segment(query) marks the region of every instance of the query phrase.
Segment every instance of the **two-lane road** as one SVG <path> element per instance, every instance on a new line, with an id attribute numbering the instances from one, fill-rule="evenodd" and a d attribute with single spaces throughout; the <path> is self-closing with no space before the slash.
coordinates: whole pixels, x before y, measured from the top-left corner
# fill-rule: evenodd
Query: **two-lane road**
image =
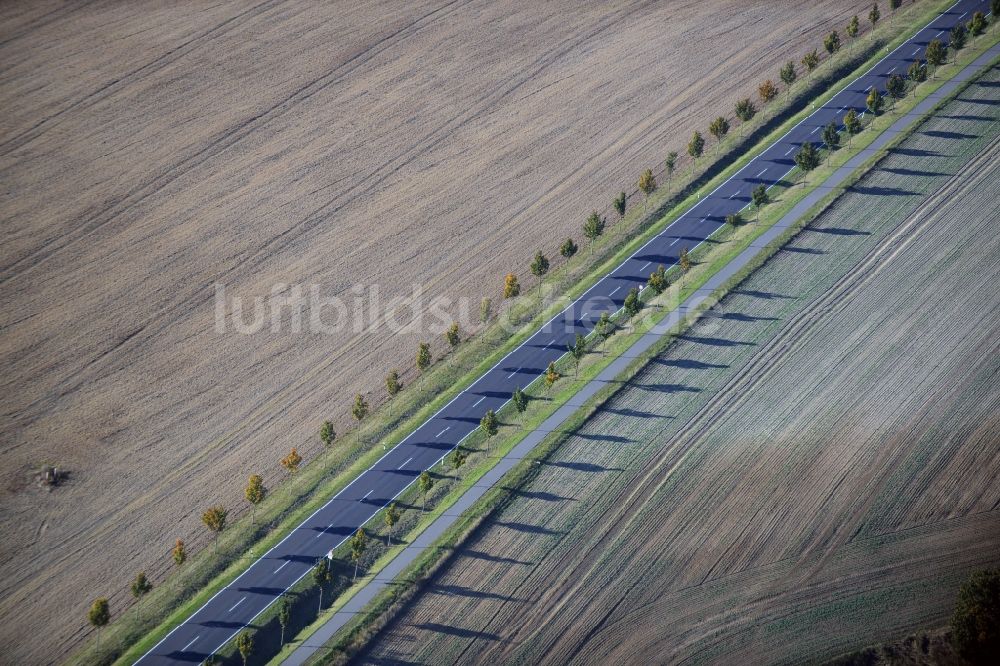
<path id="1" fill-rule="evenodd" d="M 820 144 L 822 127 L 833 121 L 839 124 L 848 109 L 864 110 L 868 92 L 873 85 L 884 91 L 887 77 L 894 73 L 905 74 L 909 64 L 922 55 L 931 38 L 946 41 L 951 27 L 968 21 L 973 11 L 989 11 L 985 0 L 961 0 L 791 130 L 649 242 L 465 390 L 310 517 L 140 659 L 143 664 L 201 662 L 228 642 L 292 585 L 308 573 L 316 561 L 345 540 L 415 480 L 421 471 L 431 468 L 478 426 L 481 416 L 488 410 L 498 410 L 518 387 L 524 387 L 541 374 L 550 362 L 560 358 L 577 333 L 589 334 L 602 313 L 618 311 L 632 286 L 642 286 L 658 265 L 674 265 L 682 248 L 693 249 L 724 224 L 725 216 L 748 205 L 752 188 L 762 183 L 769 186 L 781 180 L 793 166 L 793 155 L 805 141 Z"/>

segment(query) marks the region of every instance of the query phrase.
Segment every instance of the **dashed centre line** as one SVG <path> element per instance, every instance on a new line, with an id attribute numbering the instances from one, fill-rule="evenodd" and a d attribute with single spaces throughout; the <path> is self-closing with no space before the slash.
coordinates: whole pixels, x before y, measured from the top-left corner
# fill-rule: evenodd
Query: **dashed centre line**
<path id="1" fill-rule="evenodd" d="M 291 560 L 287 560 L 282 564 L 276 569 L 275 569 L 274 573 L 277 573 L 287 565 L 290 561 Z"/>
<path id="2" fill-rule="evenodd" d="M 450 429 L 450 426 L 446 427 L 436 435 L 435 439 L 440 438 L 440 436 Z"/>
<path id="3" fill-rule="evenodd" d="M 200 637 L 200 635 L 198 635 L 182 648 L 182 652 L 187 651 Z"/>
<path id="4" fill-rule="evenodd" d="M 400 465 L 397 468 L 397 470 L 401 469 L 411 461 L 412 461 L 413 457 L 410 457 Z"/>
<path id="5" fill-rule="evenodd" d="M 228 612 L 231 612 L 243 602 L 246 598 L 246 596 L 242 598 L 235 604 L 230 608 Z"/>
<path id="6" fill-rule="evenodd" d="M 674 241 L 670 243 L 670 246 L 672 246 L 677 243 L 680 239 L 679 237 L 674 240 Z"/>
<path id="7" fill-rule="evenodd" d="M 473 407 L 475 407 L 479 405 L 485 398 L 485 396 L 483 396 L 475 403 L 474 403 Z M 521 369 L 519 368 L 513 372 L 510 376 L 512 376 Z"/>

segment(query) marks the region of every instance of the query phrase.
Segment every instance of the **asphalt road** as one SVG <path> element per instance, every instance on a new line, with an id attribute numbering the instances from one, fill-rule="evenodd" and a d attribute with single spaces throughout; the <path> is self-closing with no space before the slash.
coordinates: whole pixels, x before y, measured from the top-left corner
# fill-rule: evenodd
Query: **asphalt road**
<path id="1" fill-rule="evenodd" d="M 750 191 L 759 184 L 774 185 L 794 166 L 793 155 L 805 141 L 820 145 L 822 128 L 833 120 L 839 124 L 849 108 L 864 112 L 868 92 L 873 85 L 884 92 L 886 78 L 893 73 L 903 74 L 934 37 L 947 43 L 949 30 L 959 22 L 967 22 L 974 11 L 989 11 L 985 0 L 961 0 L 790 131 L 640 249 L 455 398 L 310 517 L 166 637 L 136 663 L 199 663 L 222 647 L 311 569 L 315 562 L 344 541 L 412 483 L 421 472 L 434 466 L 478 426 L 484 412 L 501 408 L 516 387 L 524 387 L 543 373 L 549 362 L 559 359 L 578 333 L 589 334 L 602 313 L 619 311 L 630 288 L 644 286 L 650 273 L 662 264 L 668 267 L 675 263 L 682 247 L 692 250 L 725 223 L 726 215 L 744 209 L 750 202 Z"/>

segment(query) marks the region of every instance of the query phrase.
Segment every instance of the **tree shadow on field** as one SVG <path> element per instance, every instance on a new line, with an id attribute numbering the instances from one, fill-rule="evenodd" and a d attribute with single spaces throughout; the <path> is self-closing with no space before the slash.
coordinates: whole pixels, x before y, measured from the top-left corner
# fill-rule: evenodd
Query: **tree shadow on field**
<path id="1" fill-rule="evenodd" d="M 614 414 L 627 417 L 649 419 L 656 418 L 660 418 L 658 414 L 629 408 L 605 408 L 603 411 Z M 637 385 L 626 381 L 626 385 L 635 386 Z"/>
<path id="2" fill-rule="evenodd" d="M 964 114 L 950 114 L 952 115 L 942 114 L 934 117 L 938 118 L 968 121 L 980 121 L 993 122 L 995 118 L 987 116 Z"/>
<path id="3" fill-rule="evenodd" d="M 657 364 L 676 368 L 696 370 L 719 369 L 726 369 L 730 366 L 726 364 L 716 364 L 699 361 L 691 359 L 665 359 L 655 358 L 652 362 Z"/>
<path id="4" fill-rule="evenodd" d="M 896 168 L 884 167 L 879 170 L 881 171 L 904 176 L 929 177 L 948 176 L 949 174 L 937 171 L 929 171 L 904 168 Z"/>
<path id="5" fill-rule="evenodd" d="M 530 566 L 534 564 L 533 562 L 520 560 L 513 558 L 493 555 L 482 551 L 467 549 L 463 549 L 458 553 L 463 556 L 486 561 L 512 565 L 521 565 Z"/>
<path id="6" fill-rule="evenodd" d="M 931 137 L 947 139 L 975 139 L 980 137 L 977 135 L 959 132 L 938 130 L 925 130 L 918 133 Z"/>
<path id="7" fill-rule="evenodd" d="M 867 231 L 858 230 L 835 227 L 831 227 L 827 228 L 815 228 L 810 230 L 814 232 L 831 235 L 844 236 L 864 236 L 871 235 L 871 232 Z"/>
<path id="8" fill-rule="evenodd" d="M 715 316 L 720 319 L 744 322 L 767 321 L 779 321 L 778 317 L 770 317 L 750 315 L 743 313 L 731 312 Z M 809 254 L 824 254 L 824 252 L 819 250 L 813 251 L 807 248 L 800 248 L 794 251 L 800 250 Z"/>
<path id="9" fill-rule="evenodd" d="M 470 589 L 471 588 L 455 585 L 431 584 L 428 588 L 428 592 L 445 596 L 457 596 L 481 599 L 487 599 L 523 603 L 524 599 L 518 599 L 510 596 L 489 592 Z"/>
<path id="10" fill-rule="evenodd" d="M 574 502 L 579 501 L 575 498 L 555 494 L 543 491 L 527 491 L 514 488 L 505 488 L 512 494 L 527 499 L 535 499 L 548 502 L 556 502 L 567 501 Z"/>
<path id="11" fill-rule="evenodd" d="M 669 394 L 680 393 L 700 393 L 701 389 L 687 385 L 670 383 L 642 383 L 632 382 L 629 386 L 643 390 L 654 392 Z M 669 419 L 673 417 L 650 413 L 650 418 L 656 418 Z"/>
<path id="12" fill-rule="evenodd" d="M 546 535 L 561 535 L 565 532 L 550 529 L 545 527 L 510 521 L 496 521 L 494 524 L 499 527 L 503 527 L 517 531 L 526 533 Z"/>
<path id="13" fill-rule="evenodd" d="M 718 347 L 754 346 L 756 346 L 756 343 L 731 340 L 721 338 L 684 334 L 677 337 L 679 339 L 684 340 L 692 343 Z"/>
<path id="14" fill-rule="evenodd" d="M 730 294 L 747 296 L 766 300 L 787 299 L 795 298 L 794 296 L 772 292 L 768 292 L 756 290 L 738 289 L 730 290 Z"/>
<path id="15" fill-rule="evenodd" d="M 941 153 L 934 151 L 920 149 L 897 147 L 889 148 L 888 155 L 900 155 L 910 157 L 934 157 L 941 156 Z"/>
<path id="16" fill-rule="evenodd" d="M 565 461 L 555 462 L 550 462 L 543 463 L 551 466 L 569 469 L 577 471 L 592 473 L 603 472 L 616 472 L 623 471 L 625 468 L 615 467 L 605 467 L 594 463 L 576 462 Z"/>
<path id="17" fill-rule="evenodd" d="M 979 99 L 961 98 L 956 98 L 956 101 L 980 105 L 995 106 L 1000 105 L 1000 100 Z"/>
<path id="18" fill-rule="evenodd" d="M 376 666 L 419 666 L 420 662 L 411 661 L 395 657 L 374 657 L 366 655 L 364 663 L 368 664 L 372 664 Z"/>
<path id="19" fill-rule="evenodd" d="M 429 622 L 418 624 L 413 624 L 407 625 L 411 627 L 462 638 L 471 638 L 495 641 L 501 641 L 501 637 L 497 634 L 454 627 L 437 623 Z"/>
<path id="20" fill-rule="evenodd" d="M 872 186 L 863 186 L 855 185 L 850 187 L 847 191 L 864 195 L 879 196 L 915 196 L 920 193 L 900 188 Z"/>
<path id="21" fill-rule="evenodd" d="M 585 433 L 570 431 L 562 431 L 566 434 L 574 435 L 584 440 L 593 441 L 626 444 L 633 443 L 633 440 L 628 438 L 616 435 L 591 433 Z"/>

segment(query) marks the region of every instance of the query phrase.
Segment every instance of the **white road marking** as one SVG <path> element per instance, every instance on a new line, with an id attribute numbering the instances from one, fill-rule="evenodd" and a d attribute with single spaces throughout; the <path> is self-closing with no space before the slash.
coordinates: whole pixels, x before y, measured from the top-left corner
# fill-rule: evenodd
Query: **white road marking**
<path id="1" fill-rule="evenodd" d="M 652 262 L 648 262 L 639 270 L 643 271 L 647 269 L 648 267 Z"/>
<path id="2" fill-rule="evenodd" d="M 291 560 L 287 560 L 275 570 L 274 573 L 277 573 L 287 565 L 290 561 Z"/>
<path id="3" fill-rule="evenodd" d="M 398 465 L 397 470 L 400 469 L 401 469 L 412 460 L 412 457 L 409 458 L 399 466 Z"/>
<path id="4" fill-rule="evenodd" d="M 485 398 L 485 396 L 483 396 L 472 406 L 474 407 L 478 406 Z M 515 372 L 516 374 L 516 372 L 521 369 L 519 367 Z"/>
<path id="5" fill-rule="evenodd" d="M 919 46 L 911 55 L 916 55 L 920 50 Z"/>
<path id="6" fill-rule="evenodd" d="M 370 489 L 363 497 L 360 501 L 364 501 L 363 500 L 368 498 L 368 496 L 372 494 L 373 490 L 374 489 Z"/>
<path id="7" fill-rule="evenodd" d="M 445 428 L 437 434 L 435 438 L 439 438 L 445 432 L 450 429 L 450 426 Z"/>
<path id="8" fill-rule="evenodd" d="M 614 289 L 609 296 L 612 296 L 620 290 L 621 286 L 620 284 L 619 286 Z"/>
<path id="9" fill-rule="evenodd" d="M 231 612 L 243 602 L 246 598 L 246 596 L 242 598 L 235 604 L 230 608 L 228 612 Z"/>
<path id="10" fill-rule="evenodd" d="M 874 86 L 875 85 L 871 85 L 867 88 L 866 88 L 864 92 L 869 92 Z"/>
<path id="11" fill-rule="evenodd" d="M 964 17 L 968 12 L 963 12 L 958 18 L 960 19 Z"/>
<path id="12" fill-rule="evenodd" d="M 758 178 L 765 173 L 767 169 L 765 168 L 754 177 L 757 178 Z"/>
<path id="13" fill-rule="evenodd" d="M 820 129 L 819 125 L 810 132 L 810 135 L 814 134 L 814 133 Z"/>
<path id="14" fill-rule="evenodd" d="M 890 74 L 895 71 L 896 67 L 895 66 L 887 72 Z"/>
<path id="15" fill-rule="evenodd" d="M 672 246 L 677 243 L 680 239 L 678 236 L 670 245 L 671 246 Z"/>
<path id="16" fill-rule="evenodd" d="M 937 33 L 936 37 L 938 37 L 944 34 L 945 30 L 944 32 L 943 30 L 938 33 Z"/>
<path id="17" fill-rule="evenodd" d="M 507 378 L 511 378 L 518 373 L 521 369 L 522 368 L 517 368 L 515 371 L 510 374 Z M 476 405 L 480 404 L 477 401 Z M 586 314 L 582 316 L 586 317 Z"/>
<path id="18" fill-rule="evenodd" d="M 786 150 L 785 156 L 786 156 L 791 153 L 794 149 L 795 148 L 793 145 L 792 148 L 791 146 L 787 152 Z"/>
<path id="19" fill-rule="evenodd" d="M 182 648 L 182 652 L 187 651 L 200 637 L 200 635 L 198 635 L 186 645 Z"/>

